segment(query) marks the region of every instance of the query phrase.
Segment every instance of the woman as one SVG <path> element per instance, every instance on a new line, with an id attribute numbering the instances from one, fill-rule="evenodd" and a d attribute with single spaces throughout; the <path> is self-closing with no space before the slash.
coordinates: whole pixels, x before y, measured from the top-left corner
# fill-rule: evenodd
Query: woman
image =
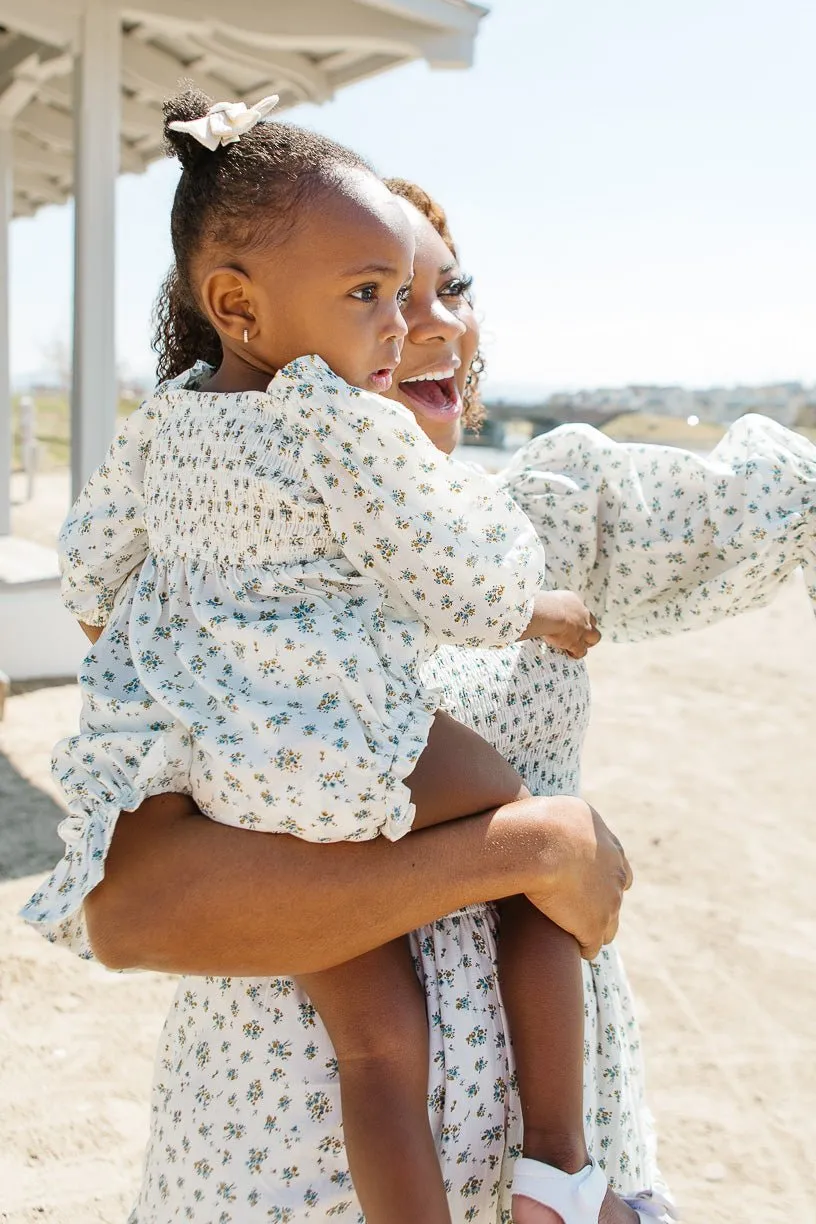
<path id="1" fill-rule="evenodd" d="M 543 847 L 544 831 L 486 828 L 475 823 L 413 836 L 384 853 L 380 843 L 339 848 L 350 855 L 324 856 L 326 890 L 304 902 L 296 881 L 303 851 L 336 850 L 252 835 L 202 821 L 168 797 L 119 820 L 112 837 L 104 882 L 93 890 L 84 909 L 96 952 L 110 964 L 246 976 L 181 984 L 166 1030 L 154 1094 L 153 1136 L 139 1222 L 171 1219 L 170 1204 L 200 1211 L 200 1219 L 318 1219 L 355 1206 L 345 1170 L 331 1057 L 318 1020 L 290 982 L 257 977 L 262 973 L 293 973 L 333 964 L 458 906 L 523 887 L 546 894 L 548 868 L 565 924 L 592 942 L 599 915 L 579 914 L 565 879 L 586 864 L 575 851 L 592 843 L 587 829 L 555 829 L 561 874 L 553 876 L 554 859 L 522 884 L 522 841 Z M 507 1212 L 507 1168 L 519 1140 L 514 1089 L 493 970 L 494 918 L 490 907 L 474 906 L 416 932 L 413 944 L 428 992 L 432 1030 L 431 1109 L 455 1220 L 492 1220 Z M 564 584 L 595 592 L 618 632 L 625 633 L 627 601 L 638 633 L 648 631 L 657 608 L 682 625 L 687 601 L 665 595 L 675 577 L 694 595 L 709 572 L 725 583 L 732 554 L 675 562 L 671 579 L 655 564 L 646 583 L 612 567 L 643 468 L 676 485 L 675 452 L 611 449 L 616 485 L 604 478 L 605 442 L 579 429 L 536 441 L 510 483 L 538 524 Z M 574 792 L 589 699 L 584 666 L 528 642 L 501 652 L 443 652 L 433 665 L 453 712 L 496 744 L 539 792 Z M 626 1193 L 659 1186 L 649 1121 L 642 1104 L 636 1030 L 626 982 L 613 948 L 587 969 L 587 1118 L 590 1140 L 611 1181 Z M 420 247 L 401 380 L 395 392 L 442 450 L 455 446 L 462 417 L 448 379 L 426 379 L 456 366 L 454 378 L 471 407 L 473 380 L 466 382 L 478 333 L 449 249 L 443 219 L 417 194 L 414 198 L 432 219 L 416 218 Z M 732 596 L 732 607 L 766 595 L 807 544 L 806 532 L 789 541 L 780 530 L 773 559 L 754 550 L 753 577 Z M 101 877 L 101 867 L 81 883 L 60 877 L 69 910 Z M 723 467 L 718 479 L 745 499 L 753 474 Z M 637 525 L 645 542 L 666 534 L 666 521 L 645 514 Z M 566 478 L 548 476 L 534 461 L 541 454 L 570 465 Z M 806 509 L 815 469 L 803 457 L 800 502 Z M 46 924 L 62 917 L 53 903 L 28 908 Z M 60 933 L 79 941 L 84 933 L 76 911 Z M 600 522 L 602 547 L 597 557 L 590 537 Z M 101 840 L 88 847 L 91 859 L 105 857 Z M 708 620 L 725 612 L 711 604 L 701 605 Z M 312 880 L 318 855 L 311 853 L 305 876 Z M 793 516 L 798 494 L 786 489 Z M 441 395 L 419 384 L 438 382 Z"/>

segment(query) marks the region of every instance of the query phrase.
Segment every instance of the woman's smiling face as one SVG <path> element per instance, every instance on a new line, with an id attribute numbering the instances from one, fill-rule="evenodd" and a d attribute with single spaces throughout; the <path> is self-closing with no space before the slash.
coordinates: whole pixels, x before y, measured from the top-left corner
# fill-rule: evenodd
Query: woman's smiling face
<path id="1" fill-rule="evenodd" d="M 398 401 L 413 413 L 422 429 L 440 450 L 450 453 L 458 443 L 461 432 L 465 381 L 478 346 L 479 330 L 468 296 L 469 280 L 464 277 L 452 252 L 427 218 L 404 199 L 402 203 L 413 225 L 416 245 L 413 279 L 408 299 L 402 309 L 408 332 L 392 387 L 387 397 Z"/>

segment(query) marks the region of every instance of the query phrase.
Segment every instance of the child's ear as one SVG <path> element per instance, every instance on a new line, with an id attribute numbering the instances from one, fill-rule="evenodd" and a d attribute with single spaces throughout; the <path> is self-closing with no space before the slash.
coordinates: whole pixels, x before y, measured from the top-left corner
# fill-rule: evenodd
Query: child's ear
<path id="1" fill-rule="evenodd" d="M 220 334 L 240 344 L 251 340 L 256 331 L 256 323 L 251 280 L 245 273 L 231 267 L 218 267 L 209 272 L 200 288 L 201 303 L 209 320 Z"/>

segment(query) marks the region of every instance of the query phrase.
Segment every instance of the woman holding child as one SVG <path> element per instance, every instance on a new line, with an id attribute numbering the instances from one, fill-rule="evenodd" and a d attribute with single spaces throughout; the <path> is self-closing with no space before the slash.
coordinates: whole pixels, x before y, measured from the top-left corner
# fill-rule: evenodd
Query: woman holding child
<path id="1" fill-rule="evenodd" d="M 496 978 L 497 913 L 486 901 L 524 891 L 589 948 L 613 931 L 622 861 L 602 827 L 578 807 L 467 819 L 412 833 L 401 842 L 322 846 L 225 827 L 191 814 L 189 800 L 152 799 L 119 820 L 73 819 L 74 849 L 27 914 L 80 951 L 90 951 L 81 902 L 96 952 L 108 963 L 142 965 L 192 974 L 228 975 L 182 981 L 163 1039 L 154 1091 L 152 1138 L 136 1221 L 322 1219 L 342 1211 L 359 1212 L 346 1165 L 334 1055 L 320 1017 L 294 980 L 260 974 L 303 974 L 337 965 L 428 921 L 410 940 L 425 988 L 430 1028 L 430 1115 L 452 1220 L 509 1218 L 512 1165 L 521 1145 L 518 1099 Z M 503 485 L 529 514 L 547 548 L 548 585 L 573 587 L 619 635 L 689 627 L 764 598 L 811 548 L 814 465 L 803 442 L 754 423 L 749 461 L 726 453 L 713 465 L 655 448 L 616 448 L 588 430 L 557 431 L 518 457 Z M 443 645 L 424 666 L 448 713 L 492 743 L 537 795 L 575 795 L 589 690 L 583 663 L 547 647 L 538 637 L 495 649 Z M 415 274 L 404 308 L 408 331 L 391 396 L 409 410 L 438 448 L 454 449 L 464 411 L 474 413 L 477 329 L 443 216 L 422 193 L 396 182 L 416 239 Z M 636 1201 L 642 1217 L 670 1218 L 669 1206 L 647 1192 L 661 1191 L 649 1118 L 644 1108 L 636 1026 L 623 968 L 612 946 L 584 969 L 585 1049 L 584 1119 L 590 1151 L 614 1188 Z M 165 374 L 178 375 L 200 357 L 218 365 L 213 339 L 175 283 L 161 349 Z M 654 488 L 683 492 L 686 502 L 679 517 L 661 506 Z M 752 529 L 738 534 L 726 531 L 733 499 Z M 635 537 L 642 550 L 634 565 L 628 544 Z M 132 578 L 120 598 L 137 598 Z"/>

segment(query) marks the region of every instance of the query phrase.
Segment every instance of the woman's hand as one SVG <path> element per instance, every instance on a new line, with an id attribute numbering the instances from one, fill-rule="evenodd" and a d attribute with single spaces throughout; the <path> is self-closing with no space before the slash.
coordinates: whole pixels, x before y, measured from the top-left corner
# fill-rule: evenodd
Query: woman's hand
<path id="1" fill-rule="evenodd" d="M 536 906 L 553 921 L 576 937 L 585 959 L 594 959 L 602 946 L 612 941 L 616 933 L 623 894 L 632 884 L 632 871 L 621 844 L 594 809 L 582 799 L 563 798 L 554 809 L 554 800 L 548 800 L 546 821 L 541 821 L 543 842 L 540 864 L 544 878 L 539 885 L 527 890 L 527 894 Z M 557 869 L 553 872 L 553 839 L 557 839 Z"/>

